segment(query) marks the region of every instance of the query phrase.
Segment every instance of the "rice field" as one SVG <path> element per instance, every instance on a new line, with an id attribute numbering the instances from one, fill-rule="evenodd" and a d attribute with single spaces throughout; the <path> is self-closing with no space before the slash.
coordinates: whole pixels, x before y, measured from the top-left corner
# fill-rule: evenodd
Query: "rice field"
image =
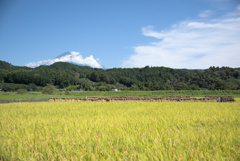
<path id="1" fill-rule="evenodd" d="M 240 160 L 240 101 L 235 103 L 191 102 L 55 102 L 33 103 L 22 103 L 0 104 L 0 160 Z"/>

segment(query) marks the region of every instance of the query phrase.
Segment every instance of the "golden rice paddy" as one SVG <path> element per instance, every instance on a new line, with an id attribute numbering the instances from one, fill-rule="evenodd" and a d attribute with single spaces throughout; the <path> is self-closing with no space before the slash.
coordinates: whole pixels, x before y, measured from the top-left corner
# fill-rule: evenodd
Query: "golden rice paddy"
<path id="1" fill-rule="evenodd" d="M 240 160 L 240 102 L 238 98 L 236 103 L 190 102 L 56 102 L 34 103 L 22 103 L 0 104 L 0 160 Z"/>

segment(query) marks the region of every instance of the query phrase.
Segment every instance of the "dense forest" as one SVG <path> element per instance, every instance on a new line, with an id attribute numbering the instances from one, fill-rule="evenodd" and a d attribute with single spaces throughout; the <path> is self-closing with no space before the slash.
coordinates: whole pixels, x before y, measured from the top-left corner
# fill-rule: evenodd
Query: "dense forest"
<path id="1" fill-rule="evenodd" d="M 0 61 L 0 88 L 4 91 L 14 91 L 18 89 L 38 90 L 50 83 L 60 89 L 71 90 L 83 90 L 92 91 L 90 90 L 106 91 L 114 89 L 123 90 L 197 90 L 202 89 L 207 90 L 233 90 L 240 89 L 240 68 L 218 67 L 211 67 L 208 69 L 200 70 L 175 69 L 163 67 L 153 67 L 147 66 L 143 68 L 124 68 L 100 69 L 84 66 L 80 66 L 64 62 L 59 62 L 49 66 L 41 66 L 33 68 L 15 66 L 3 61 Z"/>

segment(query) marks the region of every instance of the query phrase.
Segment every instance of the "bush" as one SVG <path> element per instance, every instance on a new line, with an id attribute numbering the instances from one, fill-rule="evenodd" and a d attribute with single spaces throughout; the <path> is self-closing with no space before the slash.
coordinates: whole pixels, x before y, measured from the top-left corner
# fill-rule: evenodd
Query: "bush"
<path id="1" fill-rule="evenodd" d="M 8 92 L 11 91 L 17 91 L 19 89 L 25 89 L 29 90 L 29 86 L 27 85 L 21 84 L 7 83 L 1 83 L 0 85 L 2 89 L 2 91 Z"/>
<path id="2" fill-rule="evenodd" d="M 108 91 L 107 87 L 103 86 L 99 86 L 98 85 L 97 90 L 102 91 Z"/>
<path id="3" fill-rule="evenodd" d="M 72 92 L 70 92 L 66 90 L 64 93 L 66 95 L 72 95 Z"/>
<path id="4" fill-rule="evenodd" d="M 29 86 L 30 90 L 35 91 L 37 91 L 37 86 L 33 83 L 31 83 L 27 86 Z"/>
<path id="5" fill-rule="evenodd" d="M 29 92 L 25 89 L 18 89 L 17 92 L 17 94 L 27 94 Z"/>
<path id="6" fill-rule="evenodd" d="M 50 84 L 46 84 L 48 85 L 44 87 L 42 91 L 43 94 L 48 94 L 52 95 L 52 94 L 56 93 L 56 89 L 55 86 L 54 86 Z"/>

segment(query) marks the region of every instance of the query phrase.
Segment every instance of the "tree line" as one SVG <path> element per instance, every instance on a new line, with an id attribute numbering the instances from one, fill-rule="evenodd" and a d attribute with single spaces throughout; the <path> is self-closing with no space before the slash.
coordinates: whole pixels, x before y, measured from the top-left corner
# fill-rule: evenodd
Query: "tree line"
<path id="1" fill-rule="evenodd" d="M 43 66 L 32 68 L 14 66 L 4 61 L 0 61 L 0 81 L 2 90 L 7 91 L 14 91 L 20 88 L 31 90 L 38 90 L 50 84 L 55 86 L 60 89 L 73 90 L 85 90 L 89 91 L 94 90 L 105 91 L 114 89 L 125 90 L 198 90 L 202 89 L 215 90 L 235 90 L 240 89 L 240 68 L 218 67 L 211 67 L 208 69 L 200 70 L 175 69 L 163 67 L 153 67 L 147 66 L 143 68 L 126 68 L 98 69 L 85 66 L 80 66 L 64 62 L 58 62 L 49 66 Z"/>

